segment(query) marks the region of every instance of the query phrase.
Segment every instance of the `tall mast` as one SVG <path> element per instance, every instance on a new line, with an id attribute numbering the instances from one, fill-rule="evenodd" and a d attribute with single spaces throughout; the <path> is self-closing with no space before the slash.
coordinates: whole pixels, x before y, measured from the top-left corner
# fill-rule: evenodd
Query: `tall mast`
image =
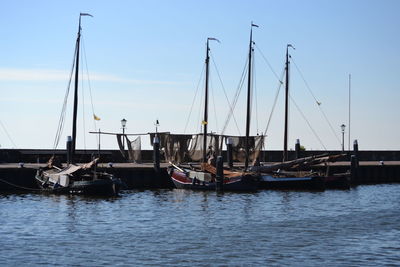
<path id="1" fill-rule="evenodd" d="M 351 129 L 351 74 L 349 74 L 348 80 L 349 78 L 348 85 L 348 100 L 349 104 L 348 109 L 348 149 L 350 152 L 350 147 Z"/>
<path id="2" fill-rule="evenodd" d="M 251 117 L 250 119 L 251 113 L 251 77 L 252 57 L 253 49 L 252 32 L 252 28 L 254 27 L 258 27 L 258 25 L 251 23 L 250 39 L 249 46 L 249 50 L 248 71 L 248 81 L 247 98 L 247 102 L 246 123 L 246 127 L 245 148 L 245 170 L 247 170 L 249 162 L 249 141 L 250 125 Z"/>
<path id="3" fill-rule="evenodd" d="M 84 16 L 91 16 L 92 18 L 92 15 L 85 13 L 80 13 L 79 19 L 79 23 L 78 32 L 76 43 L 76 57 L 75 62 L 76 60 L 75 73 L 74 94 L 73 118 L 72 139 L 71 156 L 71 160 L 72 164 L 74 162 L 74 158 L 76 146 L 76 134 L 77 120 L 78 98 L 78 86 L 79 80 L 78 82 L 79 66 L 79 57 L 80 47 L 81 25 L 81 17 Z"/>
<path id="4" fill-rule="evenodd" d="M 291 44 L 287 44 L 286 55 L 285 72 L 286 76 L 285 87 L 285 116 L 284 135 L 284 144 L 283 157 L 283 161 L 289 160 L 288 159 L 287 147 L 288 139 L 288 111 L 289 101 L 288 103 L 289 97 L 289 78 L 290 56 L 288 52 L 289 47 L 295 49 Z"/>
<path id="5" fill-rule="evenodd" d="M 207 162 L 207 136 L 208 116 L 208 93 L 209 73 L 209 38 L 207 38 L 206 49 L 206 57 L 205 62 L 206 66 L 205 75 L 205 97 L 204 114 L 203 123 L 202 121 L 203 127 L 203 162 Z"/>
<path id="6" fill-rule="evenodd" d="M 285 85 L 285 116 L 284 135 L 284 144 L 283 157 L 283 161 L 289 160 L 288 159 L 287 151 L 288 127 L 288 107 L 289 87 L 289 60 L 288 49 L 289 45 L 287 45 L 286 54 L 285 73 L 286 78 Z"/>
<path id="7" fill-rule="evenodd" d="M 206 65 L 205 80 L 205 97 L 204 114 L 203 123 L 202 121 L 203 127 L 203 162 L 207 162 L 207 136 L 208 116 L 208 95 L 209 75 L 209 58 L 210 60 L 209 53 L 210 49 L 209 48 L 209 41 L 212 40 L 219 42 L 219 40 L 215 38 L 209 38 L 211 37 L 207 38 L 206 49 L 206 57 L 205 61 Z"/>

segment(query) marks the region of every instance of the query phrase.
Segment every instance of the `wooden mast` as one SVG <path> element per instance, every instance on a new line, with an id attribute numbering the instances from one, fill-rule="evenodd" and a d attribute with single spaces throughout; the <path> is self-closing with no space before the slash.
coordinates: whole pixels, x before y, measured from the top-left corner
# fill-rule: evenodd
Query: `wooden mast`
<path id="1" fill-rule="evenodd" d="M 80 13 L 79 19 L 79 23 L 78 32 L 76 43 L 75 73 L 74 92 L 74 96 L 73 117 L 72 137 L 71 152 L 71 163 L 75 162 L 74 161 L 74 158 L 76 146 L 76 139 L 77 133 L 76 135 L 77 124 L 77 120 L 78 98 L 78 87 L 79 79 L 78 81 L 79 75 L 79 57 L 80 47 L 81 25 L 81 17 L 84 16 L 93 16 L 87 13 Z"/>
<path id="2" fill-rule="evenodd" d="M 206 57 L 205 62 L 206 66 L 205 75 L 205 97 L 204 114 L 203 123 L 202 121 L 203 127 L 203 162 L 207 162 L 207 136 L 208 116 L 208 97 L 209 69 L 209 39 L 211 38 L 207 38 L 206 49 Z"/>
<path id="3" fill-rule="evenodd" d="M 247 103 L 246 122 L 246 126 L 245 147 L 245 170 L 247 170 L 249 163 L 249 141 L 250 127 L 250 123 L 251 117 L 250 119 L 251 113 L 251 77 L 252 57 L 253 48 L 252 33 L 252 29 L 253 27 L 257 27 L 259 26 L 252 23 L 251 24 L 250 40 L 249 47 L 249 51 L 248 72 L 248 78 L 247 99 Z"/>
<path id="4" fill-rule="evenodd" d="M 208 95 L 209 75 L 209 58 L 210 60 L 209 53 L 210 49 L 209 48 L 209 41 L 212 40 L 219 42 L 219 40 L 215 38 L 208 37 L 207 39 L 206 48 L 206 57 L 205 64 L 206 62 L 205 81 L 205 97 L 204 114 L 203 123 L 202 121 L 203 127 L 203 162 L 207 162 L 207 136 L 208 116 Z"/>
<path id="5" fill-rule="evenodd" d="M 284 144 L 283 157 L 282 161 L 284 162 L 284 161 L 288 160 L 287 148 L 288 130 L 288 108 L 289 88 L 289 58 L 288 51 L 289 45 L 287 45 L 286 54 L 285 73 L 286 78 L 285 85 L 285 116 L 284 135 Z"/>
<path id="6" fill-rule="evenodd" d="M 285 71 L 286 75 L 285 90 L 285 116 L 284 135 L 284 141 L 283 160 L 281 161 L 287 161 L 288 159 L 287 145 L 288 141 L 288 113 L 289 113 L 288 109 L 289 103 L 289 78 L 290 56 L 288 52 L 289 47 L 295 49 L 291 44 L 287 44 L 286 55 Z"/>

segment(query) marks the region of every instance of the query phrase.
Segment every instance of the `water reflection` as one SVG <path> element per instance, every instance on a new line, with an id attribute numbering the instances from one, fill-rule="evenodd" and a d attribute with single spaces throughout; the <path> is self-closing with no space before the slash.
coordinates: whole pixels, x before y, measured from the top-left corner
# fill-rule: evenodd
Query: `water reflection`
<path id="1" fill-rule="evenodd" d="M 361 186 L 354 190 L 315 192 L 287 191 L 264 191 L 244 194 L 188 191 L 182 190 L 136 190 L 124 192 L 117 198 L 96 198 L 34 194 L 0 194 L 0 245 L 2 249 L 0 260 L 4 266 L 22 265 L 27 262 L 33 265 L 91 265 L 95 266 L 128 265 L 178 266 L 197 265 L 216 266 L 265 265 L 269 264 L 280 265 L 370 265 L 373 258 L 373 265 L 396 264 L 400 261 L 400 229 L 399 196 L 400 185 Z"/>

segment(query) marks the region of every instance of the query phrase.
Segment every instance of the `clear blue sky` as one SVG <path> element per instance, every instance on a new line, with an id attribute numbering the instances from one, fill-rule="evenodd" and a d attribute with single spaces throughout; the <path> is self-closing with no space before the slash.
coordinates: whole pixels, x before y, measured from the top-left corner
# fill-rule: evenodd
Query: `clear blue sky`
<path id="1" fill-rule="evenodd" d="M 120 132 L 120 119 L 127 118 L 127 133 L 153 132 L 156 118 L 160 121 L 160 131 L 183 132 L 196 88 L 204 63 L 206 37 L 215 37 L 221 40 L 220 44 L 212 42 L 211 51 L 229 98 L 233 97 L 246 60 L 251 20 L 261 27 L 254 30 L 254 41 L 278 74 L 283 70 L 286 43 L 292 43 L 296 48 L 291 54 L 334 129 L 337 137 L 332 132 L 296 69 L 292 63 L 291 95 L 322 141 L 323 147 L 293 104 L 291 106 L 289 143 L 292 148 L 298 137 L 307 149 L 340 149 L 340 124 L 348 124 L 348 74 L 352 74 L 352 93 L 351 140 L 358 138 L 360 149 L 400 149 L 399 103 L 400 97 L 400 54 L 398 50 L 400 22 L 400 1 L 341 0 L 335 1 L 196 1 L 192 0 L 172 1 L 40 1 L 2 0 L 0 11 L 0 115 L 0 148 L 11 148 L 15 146 L 6 135 L 5 128 L 18 148 L 52 148 L 73 56 L 79 12 L 89 12 L 94 18 L 84 17 L 82 22 L 84 43 L 96 115 L 102 118 L 97 124 L 103 131 Z M 257 116 L 253 105 L 252 134 L 264 131 L 276 91 L 278 82 L 256 48 L 255 54 L 257 105 Z M 210 130 L 219 132 L 228 111 L 227 104 L 216 71 L 211 67 L 211 83 L 216 109 L 212 102 L 210 109 Z M 281 91 L 268 133 L 266 149 L 281 149 L 283 141 L 283 95 Z M 85 131 L 94 130 L 87 83 L 85 88 Z M 235 112 L 235 117 L 244 134 L 244 87 Z M 198 107 L 196 103 L 187 132 L 198 132 L 200 121 Z M 71 112 L 69 108 L 66 126 L 61 141 L 61 148 L 70 132 Z M 114 138 L 104 137 L 101 145 L 106 148 L 117 148 Z M 77 148 L 84 148 L 82 123 L 81 119 Z M 86 134 L 86 148 L 96 148 L 93 136 Z M 232 122 L 226 134 L 239 134 Z M 146 139 L 141 141 L 144 148 L 149 148 Z M 86 69 L 84 60 L 81 66 Z"/>

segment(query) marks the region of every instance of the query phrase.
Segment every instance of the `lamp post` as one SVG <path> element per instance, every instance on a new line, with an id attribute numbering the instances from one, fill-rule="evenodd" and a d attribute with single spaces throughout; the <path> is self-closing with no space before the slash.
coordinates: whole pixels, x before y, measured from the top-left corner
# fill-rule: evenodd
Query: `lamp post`
<path id="1" fill-rule="evenodd" d="M 124 149 L 125 132 L 126 124 L 127 120 L 123 118 L 121 121 L 121 124 L 123 132 L 123 138 L 122 142 L 123 146 L 123 151 L 125 148 Z"/>
<path id="2" fill-rule="evenodd" d="M 344 137 L 345 129 L 346 125 L 343 124 L 339 127 L 341 127 L 342 135 L 342 152 L 344 152 Z"/>

